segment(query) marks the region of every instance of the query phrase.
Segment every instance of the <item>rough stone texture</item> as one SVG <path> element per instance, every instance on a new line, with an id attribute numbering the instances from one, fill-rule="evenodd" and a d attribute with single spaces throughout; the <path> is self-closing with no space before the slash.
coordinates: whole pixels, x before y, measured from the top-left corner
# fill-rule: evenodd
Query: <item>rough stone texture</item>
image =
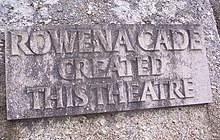
<path id="1" fill-rule="evenodd" d="M 163 109 L 137 111 L 133 111 L 124 113 L 120 113 L 97 115 L 92 115 L 73 117 L 67 117 L 44 119 L 26 120 L 10 122 L 5 122 L 5 115 L 0 120 L 0 124 L 4 124 L 0 129 L 1 135 L 3 139 L 92 139 L 205 139 L 220 139 L 220 108 L 220 96 L 218 91 L 220 70 L 220 49 L 218 36 L 215 22 L 211 6 L 208 0 L 194 1 L 196 0 L 153 0 L 149 1 L 143 0 L 136 1 L 122 0 L 113 1 L 85 0 L 81 1 L 55 0 L 41 1 L 21 0 L 18 2 L 15 0 L 4 0 L 0 6 L 0 24 L 3 26 L 16 25 L 14 26 L 41 24 L 53 25 L 56 24 L 80 24 L 111 23 L 167 23 L 171 24 L 178 23 L 198 23 L 203 25 L 206 41 L 207 54 L 209 62 L 212 90 L 214 102 L 208 105 L 201 105 L 185 107 L 179 107 Z M 2 70 L 1 74 L 5 73 Z"/>
<path id="2" fill-rule="evenodd" d="M 4 72 L 4 66 L 3 66 L 4 64 L 2 60 L 5 60 L 3 59 L 4 53 L 3 54 L 4 50 L 4 36 L 2 32 L 1 32 L 2 34 L 0 36 L 0 47 L 2 55 L 1 53 L 0 57 L 1 55 L 1 66 L 0 64 L 1 70 L 0 68 L 1 74 L 1 79 L 0 84 L 1 86 L 0 91 L 1 89 L 0 96 L 0 138 L 5 138 L 4 134 L 6 129 L 6 115 L 5 117 L 6 113 L 5 102 L 6 101 L 5 94 L 5 87 L 3 86 L 4 84 L 4 75 L 3 70 Z"/>
<path id="3" fill-rule="evenodd" d="M 218 31 L 220 34 L 220 0 L 210 0 L 210 2 L 213 8 L 213 12 L 216 20 Z"/>
<path id="4" fill-rule="evenodd" d="M 6 79 L 7 115 L 7 119 L 17 119 L 86 114 L 133 110 L 151 108 L 156 108 L 197 104 L 208 103 L 212 102 L 212 97 L 209 76 L 208 63 L 206 57 L 204 42 L 203 30 L 200 26 L 194 25 L 162 25 L 154 26 L 151 24 L 108 24 L 92 26 L 87 25 L 75 26 L 34 27 L 25 29 L 12 29 L 7 31 L 5 55 Z M 56 41 L 55 34 L 61 30 L 58 38 L 65 38 L 64 30 L 71 30 L 74 37 L 72 43 L 68 44 L 73 49 L 60 50 L 60 42 Z M 103 30 L 110 31 L 108 37 L 108 43 L 113 45 L 104 45 L 105 49 L 98 45 L 106 40 L 99 41 L 97 34 L 105 34 Z M 153 41 L 152 45 L 146 46 L 146 31 L 153 30 Z M 20 45 L 20 49 L 27 50 L 23 52 L 18 49 L 17 41 L 18 35 L 21 36 L 21 42 L 27 41 L 24 39 L 29 37 L 30 42 L 25 45 Z M 124 39 L 124 46 L 120 46 L 122 35 Z M 160 38 L 165 31 L 167 39 L 164 34 L 164 41 Z M 46 41 L 39 46 L 35 45 L 42 42 L 42 38 Z M 165 42 L 165 47 L 161 47 L 161 42 Z M 177 38 L 181 35 L 183 40 Z M 24 32 L 30 34 L 25 36 Z M 147 66 L 148 70 L 142 68 Z M 38 36 L 42 37 L 37 41 Z M 26 51 L 30 49 L 34 52 Z M 89 37 L 91 39 L 82 39 Z M 126 65 L 123 64 L 126 60 Z"/>
<path id="5" fill-rule="evenodd" d="M 4 33 L 1 27 L 0 30 L 0 139 L 13 139 L 13 135 L 12 137 L 11 132 L 13 133 L 15 128 L 14 127 L 10 127 L 11 123 L 6 119 L 6 103 L 5 86 L 5 77 L 4 70 L 5 72 L 4 59 L 4 52 L 5 42 Z"/>
<path id="6" fill-rule="evenodd" d="M 216 40 L 217 44 L 219 45 L 215 45 L 217 46 L 212 48 L 212 53 L 214 57 L 212 57 L 212 63 L 210 64 L 216 65 L 217 68 L 211 70 L 216 72 L 215 75 L 215 76 L 217 79 L 217 83 L 218 89 L 213 89 L 214 97 L 213 103 L 208 106 L 209 114 L 210 124 L 212 128 L 213 138 L 216 139 L 220 139 L 220 119 L 220 44 L 219 40 Z M 211 3 L 213 8 L 214 14 L 216 21 L 218 29 L 218 33 L 220 34 L 220 0 L 210 0 Z"/>

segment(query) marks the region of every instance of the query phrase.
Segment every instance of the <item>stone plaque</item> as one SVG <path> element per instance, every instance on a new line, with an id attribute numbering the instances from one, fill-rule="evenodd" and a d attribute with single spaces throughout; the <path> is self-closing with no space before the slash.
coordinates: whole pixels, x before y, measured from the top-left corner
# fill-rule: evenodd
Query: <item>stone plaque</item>
<path id="1" fill-rule="evenodd" d="M 5 62 L 6 68 L 7 115 L 8 120 L 17 119 L 59 116 L 98 113 L 120 111 L 166 107 L 208 103 L 212 101 L 209 74 L 204 43 L 203 29 L 198 25 L 157 25 L 142 24 L 138 25 L 83 25 L 61 26 L 35 27 L 27 27 L 8 29 L 6 33 L 6 58 Z"/>

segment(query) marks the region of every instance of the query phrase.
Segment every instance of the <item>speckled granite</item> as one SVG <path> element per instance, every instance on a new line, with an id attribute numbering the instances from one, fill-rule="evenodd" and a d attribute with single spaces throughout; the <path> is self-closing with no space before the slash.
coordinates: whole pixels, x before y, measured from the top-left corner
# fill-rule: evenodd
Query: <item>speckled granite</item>
<path id="1" fill-rule="evenodd" d="M 80 1 L 60 0 L 43 0 L 39 1 L 25 0 L 15 1 L 17 0 L 6 0 L 0 3 L 0 23 L 3 27 L 8 26 L 45 25 L 74 24 L 118 23 L 149 23 L 156 24 L 160 23 L 177 24 L 197 23 L 204 26 L 205 42 L 207 50 L 207 56 L 209 61 L 212 90 L 214 102 L 207 105 L 200 105 L 192 106 L 150 110 L 134 111 L 119 113 L 104 114 L 80 116 L 76 117 L 65 117 L 44 119 L 24 120 L 10 122 L 5 120 L 5 101 L 1 101 L 3 104 L 0 115 L 0 136 L 3 139 L 35 139 L 90 139 L 144 139 L 148 140 L 155 139 L 165 139 L 169 140 L 178 139 L 220 139 L 220 108 L 220 96 L 218 92 L 218 88 L 220 79 L 220 48 L 216 25 L 211 6 L 208 0 L 194 1 L 196 0 L 153 0 L 147 1 L 143 0 L 133 1 L 118 0 L 113 1 L 103 0 L 84 0 Z M 4 95 L 4 82 L 2 82 L 2 92 Z M 4 75 L 4 70 L 2 70 L 0 75 Z"/>

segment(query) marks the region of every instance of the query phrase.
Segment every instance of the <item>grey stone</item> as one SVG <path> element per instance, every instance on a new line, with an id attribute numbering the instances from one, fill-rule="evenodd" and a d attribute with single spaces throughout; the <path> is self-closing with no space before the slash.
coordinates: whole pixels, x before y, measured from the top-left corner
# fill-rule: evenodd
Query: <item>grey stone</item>
<path id="1" fill-rule="evenodd" d="M 28 27 L 21 29 L 8 29 L 6 37 L 6 82 L 7 104 L 7 119 L 16 119 L 59 116 L 98 113 L 165 107 L 189 105 L 195 104 L 210 103 L 212 100 L 207 59 L 205 55 L 204 39 L 202 27 L 197 25 L 162 25 L 140 24 L 132 25 L 126 24 L 122 25 L 111 24 L 107 25 L 83 25 L 61 26 L 39 27 Z"/>
<path id="2" fill-rule="evenodd" d="M 0 131 L 0 139 L 19 139 L 26 140 L 59 139 L 70 140 L 68 139 L 80 140 L 84 139 L 95 140 L 99 139 L 104 140 L 110 139 L 117 140 L 145 139 L 143 140 L 162 139 L 166 140 L 181 139 L 188 140 L 192 139 L 209 140 L 220 140 L 220 97 L 218 92 L 219 80 L 220 53 L 219 40 L 215 20 L 209 0 L 203 0 L 199 1 L 193 0 L 153 0 L 149 1 L 145 0 L 117 0 L 113 1 L 107 0 L 84 0 L 80 1 L 66 0 L 40 0 L 36 1 L 30 0 L 4 0 L 0 2 L 0 24 L 3 26 L 11 26 L 50 25 L 61 25 L 66 24 L 70 25 L 79 24 L 94 24 L 94 20 L 103 23 L 135 23 L 170 24 L 182 24 L 186 23 L 193 24 L 201 24 L 204 28 L 205 45 L 208 59 L 211 82 L 211 86 L 213 97 L 213 103 L 206 105 L 199 105 L 167 108 L 132 111 L 127 112 L 107 113 L 103 114 L 48 118 L 11 121 L 6 121 L 5 106 L 0 111 L 0 126 L 4 126 Z M 4 88 L 6 83 L 1 83 L 2 87 L 2 93 L 5 94 Z M 86 13 L 91 5 L 91 16 Z M 0 69 L 0 75 L 5 75 L 4 69 Z M 59 7 L 64 11 L 56 12 Z M 200 12 L 199 7 L 202 7 Z"/>

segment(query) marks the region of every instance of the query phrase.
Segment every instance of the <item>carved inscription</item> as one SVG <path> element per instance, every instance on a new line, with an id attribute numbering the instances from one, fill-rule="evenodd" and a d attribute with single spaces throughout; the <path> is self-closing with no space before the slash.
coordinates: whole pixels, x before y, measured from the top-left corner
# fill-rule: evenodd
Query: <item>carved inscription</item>
<path id="1" fill-rule="evenodd" d="M 178 25 L 96 25 L 92 26 L 74 25 L 73 26 L 35 27 L 28 27 L 24 29 L 15 29 L 7 31 L 6 40 L 6 68 L 7 72 L 6 76 L 8 108 L 8 119 L 16 119 L 42 117 L 71 115 L 119 111 L 184 105 L 206 103 L 211 102 L 208 68 L 206 63 L 203 30 L 199 25 L 182 26 Z"/>
<path id="2" fill-rule="evenodd" d="M 164 100 L 170 100 L 178 98 L 184 99 L 187 98 L 194 98 L 193 82 L 189 79 L 180 79 L 179 81 L 175 80 L 176 81 L 167 80 L 159 82 L 157 81 L 144 81 L 140 83 L 138 82 L 125 82 L 121 81 L 117 83 L 110 83 L 95 85 L 91 85 L 87 87 L 84 85 L 71 85 L 73 86 L 66 85 L 62 85 L 62 87 L 30 87 L 32 88 L 27 87 L 27 94 L 31 94 L 32 104 L 31 108 L 35 109 L 48 108 L 62 108 L 71 107 L 86 106 L 89 99 L 87 95 L 89 91 L 94 96 L 98 105 L 119 104 L 135 102 L 146 102 Z M 105 102 L 103 96 L 107 96 L 107 100 Z M 52 107 L 52 102 L 56 102 L 56 106 L 54 103 Z M 118 99 L 114 99 L 117 97 L 118 95 Z M 65 102 L 67 104 L 64 106 Z"/>

